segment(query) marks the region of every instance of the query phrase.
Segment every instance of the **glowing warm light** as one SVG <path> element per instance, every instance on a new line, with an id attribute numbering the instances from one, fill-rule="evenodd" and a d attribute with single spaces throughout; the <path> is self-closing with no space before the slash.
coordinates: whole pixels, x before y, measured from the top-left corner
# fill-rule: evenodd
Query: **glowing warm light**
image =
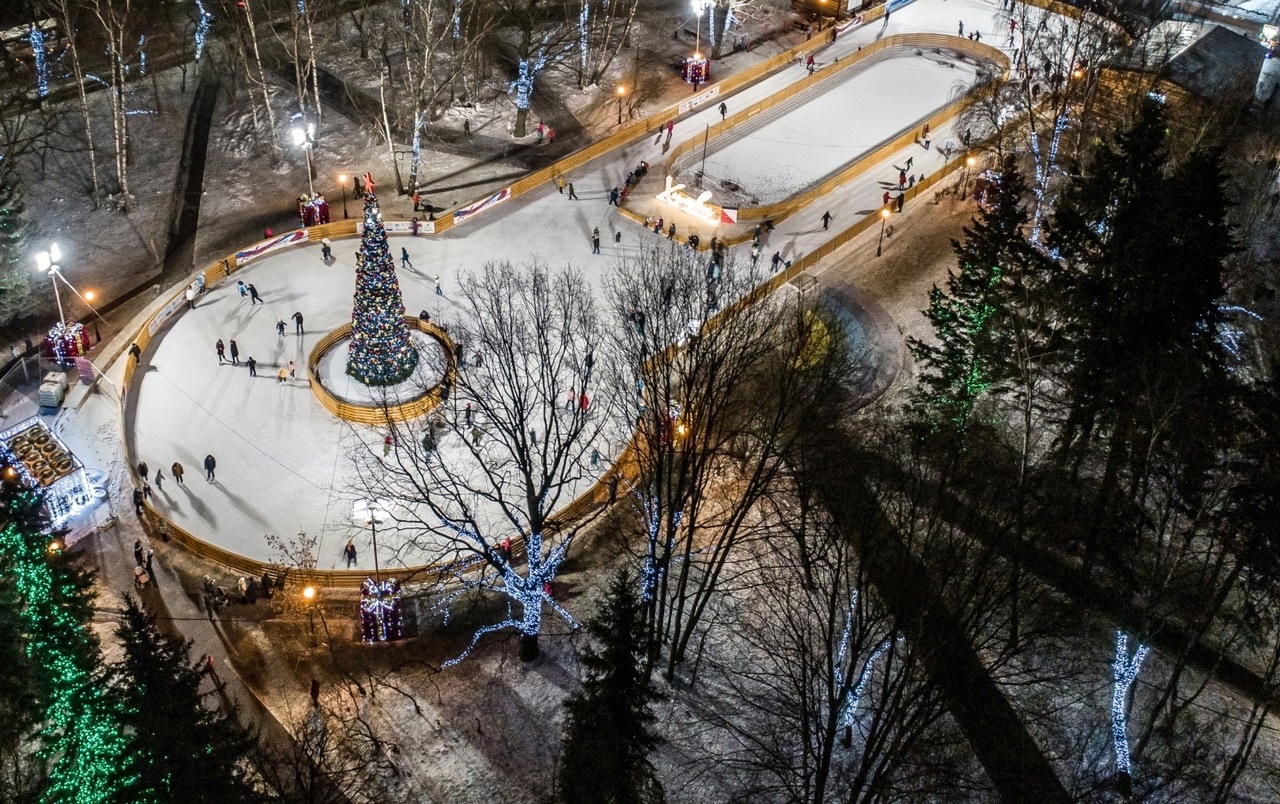
<path id="1" fill-rule="evenodd" d="M 47 549 L 50 554 L 56 554 L 62 551 L 63 545 L 59 539 L 53 539 L 48 543 Z"/>
<path id="2" fill-rule="evenodd" d="M 974 157 L 968 157 L 966 160 L 966 165 L 971 168 L 977 163 Z"/>
<path id="3" fill-rule="evenodd" d="M 891 215 L 890 210 L 886 208 L 887 209 L 882 209 L 880 213 L 883 218 L 887 219 Z"/>
<path id="4" fill-rule="evenodd" d="M 84 297 L 87 301 L 93 301 L 96 297 L 96 293 L 90 290 L 85 292 Z"/>
<path id="5" fill-rule="evenodd" d="M 340 173 L 339 178 L 341 184 L 342 182 L 344 185 L 348 178 L 346 174 L 341 174 Z"/>
<path id="6" fill-rule="evenodd" d="M 676 426 L 676 432 L 679 436 L 683 437 L 688 434 L 688 429 L 687 424 L 681 423 Z"/>
<path id="7" fill-rule="evenodd" d="M 626 88 L 623 86 L 618 86 L 616 91 L 619 96 L 623 96 L 626 92 Z"/>
<path id="8" fill-rule="evenodd" d="M 1083 77 L 1084 73 L 1083 69 L 1075 69 L 1072 74 L 1074 78 L 1079 79 Z"/>
<path id="9" fill-rule="evenodd" d="M 310 601 L 314 599 L 316 595 L 316 590 L 313 586 L 307 585 L 302 591 L 302 595 L 305 600 Z"/>

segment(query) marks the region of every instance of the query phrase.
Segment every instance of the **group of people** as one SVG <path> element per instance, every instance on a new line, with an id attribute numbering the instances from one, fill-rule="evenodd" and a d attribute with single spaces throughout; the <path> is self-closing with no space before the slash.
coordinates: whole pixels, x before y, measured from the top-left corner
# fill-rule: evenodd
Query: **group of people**
<path id="1" fill-rule="evenodd" d="M 140 516 L 144 513 L 144 503 L 153 496 L 151 482 L 153 478 L 157 490 L 161 490 L 165 479 L 162 468 L 157 467 L 153 476 L 150 472 L 150 468 L 145 461 L 140 461 L 136 466 L 138 481 L 141 485 L 133 490 L 133 499 L 136 514 Z M 207 481 L 216 482 L 216 458 L 211 454 L 207 454 L 203 462 Z M 184 485 L 185 468 L 180 462 L 174 461 L 170 468 L 171 474 L 175 483 L 179 485 Z"/>

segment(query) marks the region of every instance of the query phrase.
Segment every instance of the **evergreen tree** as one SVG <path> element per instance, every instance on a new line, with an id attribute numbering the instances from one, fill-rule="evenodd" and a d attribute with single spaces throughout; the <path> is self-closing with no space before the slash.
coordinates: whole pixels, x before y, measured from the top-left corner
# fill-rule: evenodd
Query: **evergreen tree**
<path id="1" fill-rule="evenodd" d="M 15 563 L 6 557 L 0 557 L 0 668 L 4 668 L 0 675 L 0 801 L 20 801 L 32 799 L 43 783 L 46 765 L 36 754 L 38 744 L 36 739 L 43 715 L 45 688 L 40 671 L 27 652 L 27 642 L 22 617 L 23 604 L 14 579 Z"/>
<path id="2" fill-rule="evenodd" d="M 977 402 L 1013 373 L 1012 352 L 1018 345 L 1018 319 L 1023 313 L 1023 298 L 1033 272 L 1041 268 L 1041 260 L 1022 232 L 1030 217 L 1022 205 L 1027 186 L 1012 157 L 1005 161 L 994 200 L 989 208 L 980 208 L 972 223 L 964 229 L 963 242 L 952 241 L 959 269 L 950 271 L 945 292 L 935 285 L 930 294 L 930 307 L 924 311 L 937 337 L 936 346 L 911 337 L 907 345 L 921 368 L 912 401 L 915 423 L 924 435 L 939 435 L 962 446 Z"/>
<path id="3" fill-rule="evenodd" d="M 30 256 L 27 245 L 29 226 L 24 218 L 24 206 L 21 195 L 18 175 L 4 155 L 0 154 L 0 327 L 28 312 L 32 290 L 29 265 Z"/>
<path id="4" fill-rule="evenodd" d="M 395 258 L 390 252 L 379 206 L 375 195 L 370 188 L 365 197 L 364 222 L 360 249 L 363 259 L 357 270 L 352 330 L 347 369 L 347 373 L 366 385 L 375 386 L 394 385 L 407 379 L 415 369 L 419 355 L 412 341 L 404 317 L 405 309 L 395 269 Z"/>
<path id="5" fill-rule="evenodd" d="M 115 798 L 115 802 L 241 802 L 254 800 L 253 789 L 244 779 L 245 758 L 253 745 L 253 739 L 228 713 L 202 705 L 200 687 L 207 674 L 203 661 L 192 663 L 189 654 L 191 641 L 162 634 L 153 616 L 144 611 L 131 596 L 126 596 L 117 631 L 125 652 L 121 660 L 110 669 L 110 690 L 118 704 L 126 742 L 122 767 L 128 779 Z"/>
<path id="6" fill-rule="evenodd" d="M 1124 477 L 1135 494 L 1161 455 L 1179 467 L 1181 485 L 1192 494 L 1228 434 L 1232 390 L 1219 337 L 1224 266 L 1234 247 L 1225 216 L 1230 204 L 1222 184 L 1222 157 L 1219 151 L 1196 151 L 1171 164 L 1163 108 L 1148 100 L 1132 126 L 1100 150 L 1089 169 L 1063 189 L 1048 228 L 1047 241 L 1060 266 L 1053 283 L 1057 316 L 1063 321 L 1067 351 L 1063 381 L 1068 411 L 1062 439 L 1062 455 L 1078 467 L 1094 443 L 1105 444 L 1105 466 L 1099 481 L 1086 559 L 1090 559 L 1115 493 Z"/>
<path id="7" fill-rule="evenodd" d="M 655 719 L 649 705 L 659 698 L 644 669 L 646 645 L 643 627 L 643 610 L 635 590 L 635 577 L 624 570 L 613 577 L 601 611 L 587 625 L 588 632 L 599 644 L 599 649 L 588 648 L 581 659 L 588 672 L 581 691 L 566 702 L 567 714 L 560 775 L 560 799 L 567 804 L 627 804 L 661 799 L 647 756 L 663 740 L 649 731 Z"/>
<path id="8" fill-rule="evenodd" d="M 109 801 L 127 777 L 119 765 L 123 743 L 115 711 L 103 689 L 103 676 L 98 642 L 89 627 L 92 617 L 91 575 L 54 544 L 40 494 L 24 486 L 20 477 L 0 483 L 0 554 L 7 556 L 19 602 L 17 613 L 27 657 L 40 674 L 35 687 L 41 713 L 41 743 L 50 763 L 43 801 L 94 804 Z"/>

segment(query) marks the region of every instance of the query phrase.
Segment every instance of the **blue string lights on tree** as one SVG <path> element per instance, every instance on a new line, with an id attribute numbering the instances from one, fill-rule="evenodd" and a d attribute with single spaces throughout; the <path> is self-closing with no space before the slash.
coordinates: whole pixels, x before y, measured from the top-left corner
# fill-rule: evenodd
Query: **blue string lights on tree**
<path id="1" fill-rule="evenodd" d="M 367 577 L 362 586 L 360 607 L 361 633 L 363 642 L 381 642 L 398 640 L 403 637 L 401 610 L 401 591 L 399 579 L 391 579 L 379 582 Z"/>
<path id="2" fill-rule="evenodd" d="M 1129 654 L 1128 637 L 1123 631 L 1117 631 L 1115 652 L 1116 656 L 1112 666 L 1114 684 L 1111 708 L 1111 724 L 1117 771 L 1126 776 L 1130 775 L 1131 765 L 1127 735 L 1128 703 L 1128 693 L 1141 668 L 1144 659 L 1149 649 L 1147 645 L 1138 644 L 1132 656 Z"/>
<path id="3" fill-rule="evenodd" d="M 49 71 L 44 33 L 38 25 L 33 23 L 28 34 L 28 39 L 32 49 L 35 63 L 37 90 L 38 97 L 43 98 L 49 96 Z"/>
<path id="4" fill-rule="evenodd" d="M 419 355 L 412 342 L 404 316 L 405 310 L 396 272 L 394 257 L 390 251 L 372 179 L 365 174 L 366 190 L 363 234 L 360 249 L 363 259 L 357 269 L 351 341 L 348 356 L 347 373 L 367 386 L 387 386 L 402 382 L 412 374 L 417 365 Z"/>

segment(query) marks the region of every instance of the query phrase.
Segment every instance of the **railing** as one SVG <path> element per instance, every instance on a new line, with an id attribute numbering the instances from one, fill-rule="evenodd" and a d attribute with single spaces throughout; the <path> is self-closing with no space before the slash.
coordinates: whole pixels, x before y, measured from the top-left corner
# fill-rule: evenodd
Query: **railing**
<path id="1" fill-rule="evenodd" d="M 444 385 L 452 387 L 456 381 L 456 348 L 451 339 L 439 328 L 414 316 L 405 316 L 405 321 L 412 327 L 433 337 L 445 347 L 447 358 L 446 374 L 441 382 L 418 398 L 397 405 L 358 404 L 345 401 L 339 398 L 318 379 L 319 363 L 324 354 L 351 334 L 353 325 L 347 323 L 322 338 L 309 353 L 308 362 L 310 388 L 320 404 L 333 415 L 343 420 L 372 426 L 408 421 L 424 415 L 442 402 Z"/>

